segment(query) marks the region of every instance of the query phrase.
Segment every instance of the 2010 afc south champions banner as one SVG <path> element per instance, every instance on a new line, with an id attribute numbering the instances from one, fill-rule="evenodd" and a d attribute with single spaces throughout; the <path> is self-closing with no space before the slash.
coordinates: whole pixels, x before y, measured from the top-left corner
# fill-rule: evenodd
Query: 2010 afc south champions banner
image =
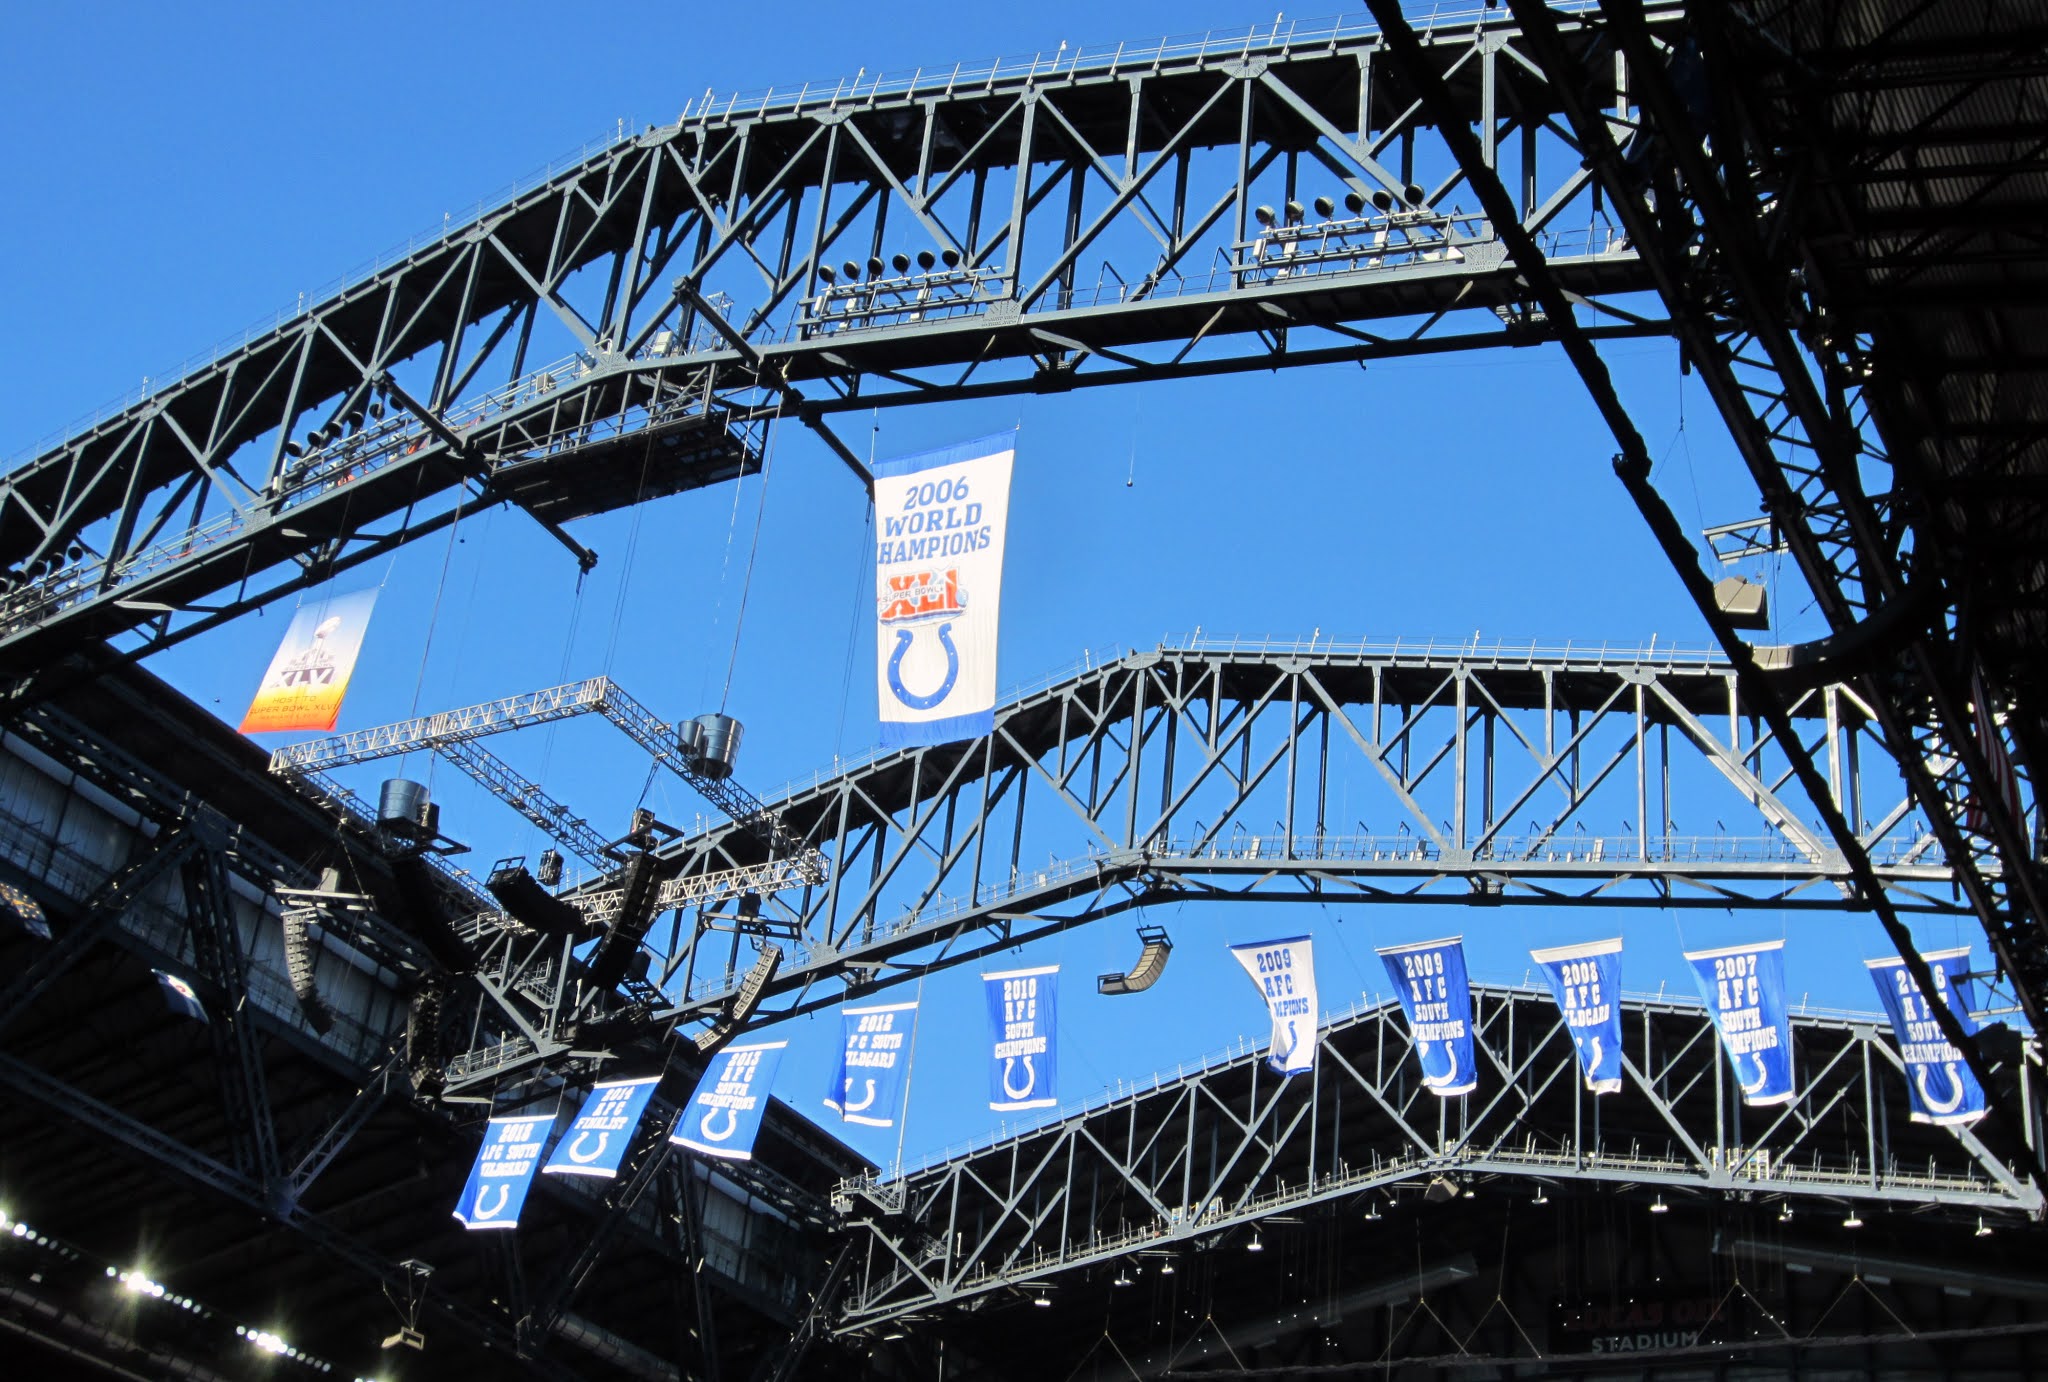
<path id="1" fill-rule="evenodd" d="M 540 1161 L 540 1153 L 553 1119 L 549 1114 L 493 1118 L 488 1123 L 484 1140 L 453 1214 L 468 1230 L 516 1229 L 523 1204 Z"/>
<path id="2" fill-rule="evenodd" d="M 750 1160 L 786 1041 L 728 1045 L 711 1060 L 670 1135 L 670 1141 L 707 1155 L 732 1160 Z"/>
<path id="3" fill-rule="evenodd" d="M 243 733 L 295 730 L 333 730 L 366 633 L 377 591 L 370 588 L 303 605 L 295 614 L 238 729 Z"/>
<path id="4" fill-rule="evenodd" d="M 1310 937 L 1304 936 L 1229 948 L 1265 997 L 1273 1025 L 1267 1064 L 1285 1076 L 1312 1070 L 1319 1038 L 1317 997 Z"/>
<path id="5" fill-rule="evenodd" d="M 1754 1106 L 1780 1105 L 1793 1099 L 1790 1023 L 1784 1000 L 1783 941 L 1772 942 L 1686 953 L 1720 1038 L 1745 1103 Z"/>
<path id="6" fill-rule="evenodd" d="M 993 730 L 1000 603 L 1008 497 L 1015 445 L 1013 431 L 878 464 L 875 468 L 878 698 L 884 747 L 942 744 L 987 734 Z"/>
<path id="7" fill-rule="evenodd" d="M 1621 938 L 1578 945 L 1530 951 L 1531 957 L 1541 966 L 1572 1038 L 1587 1088 L 1597 1095 L 1621 1090 L 1623 1083 L 1620 1008 Z"/>
<path id="8" fill-rule="evenodd" d="M 888 1128 L 896 1125 L 900 1094 L 909 1059 L 909 1039 L 917 1009 L 914 1003 L 843 1009 L 844 1035 L 841 1059 L 825 1104 L 839 1112 L 844 1121 L 869 1126 Z"/>
<path id="9" fill-rule="evenodd" d="M 1477 1084 L 1471 1025 L 1472 1007 L 1461 937 L 1382 949 L 1378 951 L 1398 993 L 1423 1072 L 1423 1085 L 1438 1096 L 1449 1097 L 1471 1092 Z"/>
<path id="10" fill-rule="evenodd" d="M 579 1113 L 541 1170 L 550 1175 L 573 1175 L 607 1179 L 616 1178 L 621 1160 L 660 1079 L 656 1077 L 597 1083 L 592 1089 Z"/>
<path id="11" fill-rule="evenodd" d="M 1055 1032 L 1058 966 L 983 974 L 992 1042 L 989 1108 L 994 1111 L 1013 1111 L 1052 1107 L 1057 1104 Z"/>
<path id="12" fill-rule="evenodd" d="M 1973 1123 L 1985 1115 L 1984 1093 L 1956 1048 L 1947 1041 L 1933 1015 L 1931 1005 L 1900 957 L 1865 961 L 1896 1034 L 1908 1079 L 1912 1121 L 1947 1126 Z M 1924 958 L 1937 987 L 1937 1000 L 1949 1008 L 1968 1035 L 1977 1031 L 1966 1002 L 1956 1000 L 1964 988 L 1970 952 L 1967 947 L 1926 953 Z"/>

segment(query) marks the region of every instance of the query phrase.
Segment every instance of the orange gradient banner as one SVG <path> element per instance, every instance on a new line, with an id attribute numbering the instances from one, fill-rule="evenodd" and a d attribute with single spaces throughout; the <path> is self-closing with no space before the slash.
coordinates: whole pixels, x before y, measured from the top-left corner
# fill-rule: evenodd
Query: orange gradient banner
<path id="1" fill-rule="evenodd" d="M 332 597 L 298 610 L 239 727 L 243 734 L 295 730 L 333 731 L 364 637 L 378 591 L 371 589 Z"/>

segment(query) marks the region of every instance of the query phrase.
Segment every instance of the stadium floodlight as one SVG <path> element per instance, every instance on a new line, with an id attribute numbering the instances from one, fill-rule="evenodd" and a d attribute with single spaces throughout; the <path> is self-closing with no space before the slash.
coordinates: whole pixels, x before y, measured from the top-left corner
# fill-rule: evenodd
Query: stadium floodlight
<path id="1" fill-rule="evenodd" d="M 1852 1207 L 1842 1223 L 1843 1227 L 1849 1229 L 1859 1229 L 1865 1225 L 1857 1210 Z"/>
<path id="2" fill-rule="evenodd" d="M 1258 1253 L 1263 1252 L 1262 1237 L 1256 1228 L 1245 1251 L 1252 1253 Z"/>
<path id="3" fill-rule="evenodd" d="M 1987 1237 L 1992 1235 L 1993 1230 L 1986 1222 L 1982 1215 L 1980 1215 L 1973 1236 L 1978 1237 Z"/>
<path id="4" fill-rule="evenodd" d="M 1649 1208 L 1649 1212 L 1655 1214 L 1663 1214 L 1668 1212 L 1668 1207 L 1662 1199 L 1661 1193 Z"/>

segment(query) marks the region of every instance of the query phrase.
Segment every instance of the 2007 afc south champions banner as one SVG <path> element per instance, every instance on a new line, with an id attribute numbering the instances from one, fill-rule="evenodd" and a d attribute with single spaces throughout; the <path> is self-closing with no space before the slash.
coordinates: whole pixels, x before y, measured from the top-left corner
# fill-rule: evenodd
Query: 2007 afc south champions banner
<path id="1" fill-rule="evenodd" d="M 1057 1103 L 1055 1032 L 1058 966 L 983 974 L 992 1042 L 989 1108 L 994 1111 L 1013 1111 L 1052 1107 Z"/>
<path id="2" fill-rule="evenodd" d="M 1386 948 L 1378 951 L 1397 990 L 1423 1072 L 1423 1085 L 1438 1096 L 1449 1097 L 1471 1092 L 1478 1085 L 1471 1028 L 1472 1006 L 1461 938 L 1454 938 Z"/>
<path id="3" fill-rule="evenodd" d="M 992 732 L 1007 504 L 1015 445 L 1013 431 L 875 465 L 878 698 L 884 747 L 943 744 Z"/>
<path id="4" fill-rule="evenodd" d="M 1973 1123 L 1985 1115 L 1984 1092 L 1933 1016 L 1931 1004 L 1900 957 L 1865 961 L 1896 1034 L 1908 1078 L 1911 1121 L 1947 1126 Z M 1927 952 L 1923 956 L 1937 987 L 1936 1001 L 1946 1005 L 1968 1035 L 1977 1030 L 1966 1003 L 1957 997 L 1965 988 L 1970 951 L 1966 948 Z"/>
<path id="5" fill-rule="evenodd" d="M 1620 1007 L 1621 938 L 1609 940 L 1555 948 L 1530 950 L 1531 957 L 1542 967 L 1574 1045 L 1587 1088 L 1596 1094 L 1618 1092 L 1623 1086 Z"/>
<path id="6" fill-rule="evenodd" d="M 1745 1104 L 1767 1106 L 1785 1103 L 1793 1098 L 1790 1024 L 1784 1000 L 1783 941 L 1685 953 L 1715 1024 Z"/>

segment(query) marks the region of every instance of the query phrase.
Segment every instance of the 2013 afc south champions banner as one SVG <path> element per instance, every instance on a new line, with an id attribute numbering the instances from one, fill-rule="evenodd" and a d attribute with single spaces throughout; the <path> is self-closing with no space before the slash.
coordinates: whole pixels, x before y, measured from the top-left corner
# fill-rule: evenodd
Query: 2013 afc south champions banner
<path id="1" fill-rule="evenodd" d="M 1587 1088 L 1597 1095 L 1621 1090 L 1623 1083 L 1620 1008 L 1621 938 L 1578 945 L 1530 951 L 1531 957 L 1541 966 L 1573 1040 Z"/>
<path id="2" fill-rule="evenodd" d="M 469 1230 L 516 1229 L 523 1204 L 540 1161 L 540 1154 L 553 1118 L 548 1115 L 490 1118 L 481 1149 L 452 1215 Z"/>
<path id="3" fill-rule="evenodd" d="M 1265 997 L 1273 1025 L 1267 1064 L 1285 1076 L 1312 1070 L 1319 1038 L 1317 997 L 1312 955 L 1312 938 L 1305 936 L 1260 943 L 1231 946 L 1230 950 Z"/>
<path id="4" fill-rule="evenodd" d="M 943 744 L 992 732 L 1007 504 L 1015 445 L 1014 431 L 886 462 L 875 466 L 878 696 L 884 747 Z"/>
<path id="5" fill-rule="evenodd" d="M 888 1128 L 896 1125 L 901 1088 L 907 1071 L 916 1003 L 842 1009 L 844 1025 L 844 1045 L 833 1085 L 823 1102 L 840 1113 L 844 1121 L 869 1126 Z"/>
<path id="6" fill-rule="evenodd" d="M 1912 1121 L 1947 1126 L 1973 1123 L 1985 1115 L 1984 1093 L 1955 1047 L 1948 1042 L 1933 1016 L 1931 1005 L 1900 957 L 1865 961 L 1896 1034 L 1908 1078 Z M 1967 987 L 1968 947 L 1927 953 L 1923 956 L 1937 987 L 1937 1000 L 1949 1008 L 1968 1035 L 1977 1030 L 1966 1003 L 1956 998 Z"/>
<path id="7" fill-rule="evenodd" d="M 608 1179 L 616 1178 L 621 1160 L 660 1079 L 656 1077 L 596 1083 L 577 1116 L 542 1169 L 545 1174 L 583 1176 Z"/>
<path id="8" fill-rule="evenodd" d="M 1055 1032 L 1058 966 L 983 974 L 992 1042 L 989 1108 L 994 1111 L 1013 1111 L 1052 1107 L 1057 1104 Z"/>
<path id="9" fill-rule="evenodd" d="M 1790 1023 L 1784 1000 L 1783 941 L 1686 953 L 1746 1104 L 1758 1106 L 1780 1105 L 1793 1099 Z"/>
<path id="10" fill-rule="evenodd" d="M 710 1156 L 733 1160 L 750 1160 L 786 1041 L 728 1045 L 711 1060 L 670 1135 L 670 1141 Z"/>
<path id="11" fill-rule="evenodd" d="M 1472 1092 L 1477 1083 L 1471 1026 L 1472 1006 L 1461 938 L 1454 938 L 1386 948 L 1378 951 L 1397 990 L 1423 1072 L 1423 1085 L 1438 1096 L 1449 1097 Z"/>

